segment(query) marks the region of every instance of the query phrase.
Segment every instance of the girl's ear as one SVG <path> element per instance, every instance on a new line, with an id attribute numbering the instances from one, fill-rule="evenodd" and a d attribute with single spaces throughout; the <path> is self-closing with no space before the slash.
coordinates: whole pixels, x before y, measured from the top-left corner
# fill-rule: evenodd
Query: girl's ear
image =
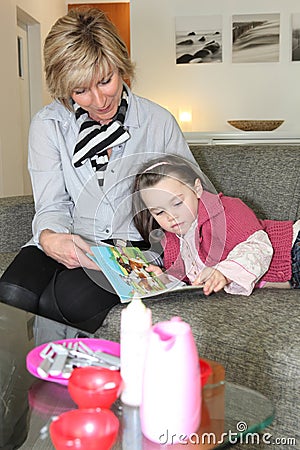
<path id="1" fill-rule="evenodd" d="M 199 178 L 198 178 L 195 180 L 194 189 L 198 198 L 200 198 L 203 192 L 203 188 L 201 182 Z"/>

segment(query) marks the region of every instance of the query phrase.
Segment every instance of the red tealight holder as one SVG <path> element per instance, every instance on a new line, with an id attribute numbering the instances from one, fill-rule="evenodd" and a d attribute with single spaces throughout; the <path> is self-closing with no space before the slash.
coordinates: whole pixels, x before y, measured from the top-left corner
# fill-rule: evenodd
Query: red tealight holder
<path id="1" fill-rule="evenodd" d="M 81 409 L 71 410 L 62 414 L 51 422 L 49 430 L 52 442 L 56 450 L 68 450 L 72 449 L 81 450 L 108 450 L 112 447 L 116 440 L 119 427 L 119 420 L 110 410 L 97 408 L 99 409 Z"/>
<path id="2" fill-rule="evenodd" d="M 119 396 L 122 388 L 122 379 L 119 371 L 111 370 L 106 368 L 89 366 L 87 367 L 80 367 L 74 369 L 69 379 L 68 388 L 70 395 L 79 408 L 110 408 Z"/>
<path id="3" fill-rule="evenodd" d="M 202 388 L 207 382 L 209 377 L 212 373 L 212 369 L 208 362 L 202 359 L 199 360 L 200 364 L 200 370 L 201 384 Z"/>

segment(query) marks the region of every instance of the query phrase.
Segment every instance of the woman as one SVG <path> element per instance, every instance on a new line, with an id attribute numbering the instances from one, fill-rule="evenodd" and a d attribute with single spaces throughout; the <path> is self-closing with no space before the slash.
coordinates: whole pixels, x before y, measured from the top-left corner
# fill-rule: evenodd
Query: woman
<path id="1" fill-rule="evenodd" d="M 96 9 L 79 9 L 71 11 L 55 23 L 45 40 L 44 57 L 47 85 L 54 101 L 36 114 L 31 124 L 29 138 L 29 165 L 36 211 L 33 221 L 33 237 L 21 250 L 0 281 L 0 298 L 6 303 L 92 333 L 100 326 L 108 312 L 120 300 L 109 287 L 93 261 L 88 257 L 90 246 L 100 242 L 115 243 L 116 239 L 131 245 L 142 245 L 141 238 L 133 223 L 131 215 L 131 187 L 139 164 L 155 156 L 148 149 L 155 149 L 155 153 L 176 153 L 192 161 L 191 153 L 174 118 L 169 112 L 150 101 L 133 94 L 125 82 L 132 83 L 134 68 L 125 46 L 113 25 L 102 12 Z"/>

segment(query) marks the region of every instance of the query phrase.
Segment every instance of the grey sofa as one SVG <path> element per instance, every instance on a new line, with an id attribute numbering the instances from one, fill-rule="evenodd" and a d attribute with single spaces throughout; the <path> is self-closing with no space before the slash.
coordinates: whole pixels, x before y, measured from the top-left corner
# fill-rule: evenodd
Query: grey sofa
<path id="1" fill-rule="evenodd" d="M 268 431 L 276 438 L 296 438 L 297 444 L 292 446 L 282 445 L 282 448 L 300 448 L 300 332 L 300 290 L 258 289 L 250 297 L 234 296 L 222 292 L 205 298 L 192 292 L 170 293 L 161 299 L 147 299 L 147 304 L 151 308 L 154 322 L 168 319 L 175 315 L 180 317 L 191 325 L 200 355 L 221 362 L 225 367 L 227 380 L 253 388 L 264 394 L 274 402 L 276 409 L 276 419 Z M 217 189 L 227 195 L 241 197 L 260 217 L 279 220 L 300 218 L 300 145 L 292 144 L 237 144 L 235 145 L 191 145 L 192 150 L 202 170 L 206 173 Z M 4 269 L 15 253 L 30 236 L 31 228 L 30 224 L 33 213 L 33 205 L 31 197 L 13 197 L 0 199 L 0 252 L 0 269 Z M 100 329 L 96 332 L 96 336 L 106 339 L 119 340 L 121 304 L 111 310 Z M 244 419 L 240 416 L 236 421 Z M 279 444 L 274 448 L 281 448 Z"/>

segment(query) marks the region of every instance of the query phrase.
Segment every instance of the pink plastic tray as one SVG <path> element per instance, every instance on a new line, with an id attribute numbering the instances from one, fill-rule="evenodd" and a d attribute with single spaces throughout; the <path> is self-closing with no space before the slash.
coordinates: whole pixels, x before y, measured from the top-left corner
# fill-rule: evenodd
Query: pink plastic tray
<path id="1" fill-rule="evenodd" d="M 116 342 L 106 340 L 89 338 L 82 339 L 78 338 L 76 339 L 72 339 L 58 340 L 53 342 L 59 344 L 72 342 L 73 343 L 81 341 L 85 343 L 91 350 L 96 351 L 103 351 L 116 356 L 120 356 L 120 344 Z M 37 374 L 37 369 L 41 362 L 42 362 L 42 358 L 40 357 L 40 353 L 47 344 L 47 343 L 34 348 L 34 349 L 29 352 L 26 358 L 26 366 L 28 371 L 37 378 L 42 378 Z M 59 376 L 55 377 L 50 375 L 42 380 L 44 380 L 61 384 L 66 385 L 68 384 L 68 379 L 63 378 Z"/>

